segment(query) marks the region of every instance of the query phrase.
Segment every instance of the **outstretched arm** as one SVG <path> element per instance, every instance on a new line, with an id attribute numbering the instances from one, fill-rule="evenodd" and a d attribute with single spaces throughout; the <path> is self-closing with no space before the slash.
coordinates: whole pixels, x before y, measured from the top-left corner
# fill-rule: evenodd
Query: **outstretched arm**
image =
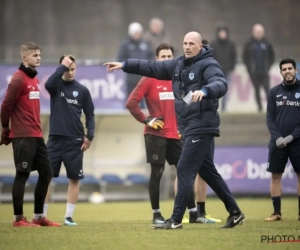
<path id="1" fill-rule="evenodd" d="M 112 72 L 115 70 L 122 69 L 124 72 L 139 75 L 145 76 L 158 79 L 161 80 L 172 80 L 174 66 L 176 62 L 175 59 L 162 61 L 154 61 L 134 59 L 129 59 L 124 62 L 110 62 L 103 64 L 108 67 L 107 68 L 108 72 Z"/>

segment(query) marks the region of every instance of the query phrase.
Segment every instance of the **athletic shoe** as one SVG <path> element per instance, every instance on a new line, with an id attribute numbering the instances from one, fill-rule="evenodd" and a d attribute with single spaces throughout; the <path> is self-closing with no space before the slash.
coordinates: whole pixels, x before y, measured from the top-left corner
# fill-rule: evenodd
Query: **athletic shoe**
<path id="1" fill-rule="evenodd" d="M 185 224 L 189 223 L 189 218 L 186 216 L 184 216 L 182 220 L 182 223 Z"/>
<path id="2" fill-rule="evenodd" d="M 298 217 L 298 221 L 300 221 L 300 214 Z"/>
<path id="3" fill-rule="evenodd" d="M 182 229 L 182 223 L 175 222 L 172 218 L 168 219 L 164 222 L 165 223 L 153 225 L 153 228 L 156 229 Z"/>
<path id="4" fill-rule="evenodd" d="M 268 222 L 275 221 L 281 221 L 282 220 L 282 216 L 281 215 L 277 213 L 272 213 L 274 214 L 270 214 L 272 215 L 264 220 Z"/>
<path id="5" fill-rule="evenodd" d="M 61 225 L 61 223 L 53 222 L 51 221 L 45 217 L 42 218 L 38 220 L 32 219 L 32 223 L 42 226 L 56 227 L 60 227 Z"/>
<path id="6" fill-rule="evenodd" d="M 225 225 L 219 228 L 232 228 L 236 226 L 237 225 L 242 225 L 244 222 L 246 218 L 244 214 L 240 213 L 235 215 L 230 215 L 227 220 Z"/>
<path id="7" fill-rule="evenodd" d="M 204 216 L 207 220 L 211 221 L 215 221 L 213 222 L 209 222 L 212 223 L 221 223 L 222 221 L 220 219 L 212 218 L 211 215 L 207 214 L 200 214 L 200 216 Z"/>
<path id="8" fill-rule="evenodd" d="M 196 211 L 194 212 L 190 212 L 189 223 L 215 223 L 215 221 L 207 219 L 204 215 L 205 214 L 201 215 Z"/>
<path id="9" fill-rule="evenodd" d="M 165 222 L 165 220 L 163 216 L 162 217 L 161 213 L 155 213 L 154 212 L 153 217 L 152 223 L 155 224 L 161 224 Z"/>
<path id="10" fill-rule="evenodd" d="M 26 217 L 21 217 L 23 218 L 19 221 L 14 221 L 13 223 L 13 227 L 40 227 L 40 225 L 35 224 L 28 221 L 27 221 Z"/>
<path id="11" fill-rule="evenodd" d="M 66 219 L 65 217 L 64 224 L 64 225 L 71 226 L 77 226 L 77 222 L 76 224 L 71 217 L 67 217 Z"/>

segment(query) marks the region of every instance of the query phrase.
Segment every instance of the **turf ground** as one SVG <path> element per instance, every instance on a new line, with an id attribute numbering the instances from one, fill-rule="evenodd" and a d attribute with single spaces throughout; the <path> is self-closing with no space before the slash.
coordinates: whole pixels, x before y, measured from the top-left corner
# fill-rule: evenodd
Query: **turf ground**
<path id="1" fill-rule="evenodd" d="M 237 199 L 247 218 L 245 224 L 231 229 L 219 229 L 228 216 L 222 204 L 218 199 L 209 198 L 207 204 L 207 211 L 214 217 L 222 219 L 222 224 L 183 224 L 184 228 L 180 230 L 153 230 L 151 226 L 151 210 L 148 202 L 105 203 L 96 205 L 85 203 L 79 203 L 74 214 L 74 218 L 79 225 L 75 227 L 69 227 L 63 226 L 59 228 L 12 228 L 12 204 L 0 204 L 0 250 L 13 250 L 19 248 L 23 250 L 62 249 L 107 249 L 111 250 L 124 249 L 130 250 L 135 249 L 200 249 L 243 249 L 300 249 L 300 243 L 281 243 L 273 244 L 261 243 L 262 234 L 270 237 L 277 235 L 293 235 L 297 241 L 300 234 L 300 221 L 297 221 L 298 207 L 297 198 L 283 198 L 282 202 L 283 222 L 264 222 L 265 217 L 272 213 L 272 205 L 270 199 Z M 49 204 L 49 219 L 61 222 L 65 212 L 65 204 Z M 173 201 L 166 201 L 161 203 L 161 209 L 164 216 L 169 217 L 172 211 Z M 24 212 L 28 219 L 32 219 L 33 204 L 25 204 Z"/>

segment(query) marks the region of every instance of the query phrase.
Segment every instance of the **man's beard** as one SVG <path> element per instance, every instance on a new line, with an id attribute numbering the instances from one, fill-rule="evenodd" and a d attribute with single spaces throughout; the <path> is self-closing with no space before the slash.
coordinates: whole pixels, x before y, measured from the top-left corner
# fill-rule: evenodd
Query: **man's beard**
<path id="1" fill-rule="evenodd" d="M 289 85 L 293 83 L 295 81 L 296 77 L 295 75 L 292 79 L 293 80 L 286 80 L 285 78 L 285 82 Z"/>

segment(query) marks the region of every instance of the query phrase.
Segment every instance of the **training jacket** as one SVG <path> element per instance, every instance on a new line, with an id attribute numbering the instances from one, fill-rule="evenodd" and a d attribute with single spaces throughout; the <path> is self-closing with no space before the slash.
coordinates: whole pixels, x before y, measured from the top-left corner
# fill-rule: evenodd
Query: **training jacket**
<path id="1" fill-rule="evenodd" d="M 45 84 L 45 88 L 49 93 L 51 97 L 51 103 L 50 126 L 49 136 L 61 136 L 71 138 L 83 138 L 84 135 L 91 141 L 93 140 L 95 127 L 94 106 L 89 89 L 75 80 L 67 82 L 62 79 L 63 74 L 69 69 L 65 66 L 61 64 L 57 69 L 49 78 Z M 87 134 L 85 135 L 83 125 L 81 120 L 82 110 L 85 115 L 86 121 Z"/>
<path id="2" fill-rule="evenodd" d="M 218 63 L 213 57 L 213 49 L 208 47 L 203 47 L 199 53 L 195 57 L 189 58 L 181 56 L 171 60 L 159 61 L 155 61 L 132 59 L 126 60 L 123 64 L 123 71 L 128 73 L 137 74 L 154 78 L 161 80 L 172 80 L 176 113 L 178 121 L 179 131 L 185 135 L 200 134 L 211 134 L 215 136 L 219 136 L 219 132 L 220 118 L 218 112 L 219 103 L 218 99 L 225 95 L 228 89 L 226 81 Z M 202 90 L 208 95 L 200 101 L 187 104 L 183 101 L 183 97 L 191 91 Z"/>
<path id="3" fill-rule="evenodd" d="M 267 126 L 269 131 L 271 135 L 271 141 L 274 141 L 281 137 L 285 137 L 289 135 L 293 136 L 295 141 L 300 138 L 300 82 L 298 79 L 295 84 L 288 86 L 284 82 L 274 87 L 269 91 L 267 109 Z"/>
<path id="4" fill-rule="evenodd" d="M 39 82 L 36 76 L 37 75 L 37 71 L 25 66 L 21 64 L 18 70 L 13 75 L 9 84 L 3 101 L 1 107 L 1 119 L 2 127 L 9 127 L 9 122 L 11 131 L 10 134 L 10 138 L 31 137 L 42 137 L 42 134 L 40 118 L 40 97 Z"/>
<path id="5" fill-rule="evenodd" d="M 179 139 L 177 128 L 177 122 L 174 105 L 174 95 L 172 89 L 172 81 L 166 81 L 158 80 L 154 78 L 143 77 L 138 84 L 131 93 L 126 103 L 127 108 L 135 119 L 143 124 L 147 118 L 139 106 L 139 104 L 144 97 L 145 99 L 149 113 L 149 118 L 163 117 L 164 126 L 159 131 L 150 127 L 146 125 L 144 130 L 144 134 L 150 134 L 162 137 L 175 139 Z"/>

